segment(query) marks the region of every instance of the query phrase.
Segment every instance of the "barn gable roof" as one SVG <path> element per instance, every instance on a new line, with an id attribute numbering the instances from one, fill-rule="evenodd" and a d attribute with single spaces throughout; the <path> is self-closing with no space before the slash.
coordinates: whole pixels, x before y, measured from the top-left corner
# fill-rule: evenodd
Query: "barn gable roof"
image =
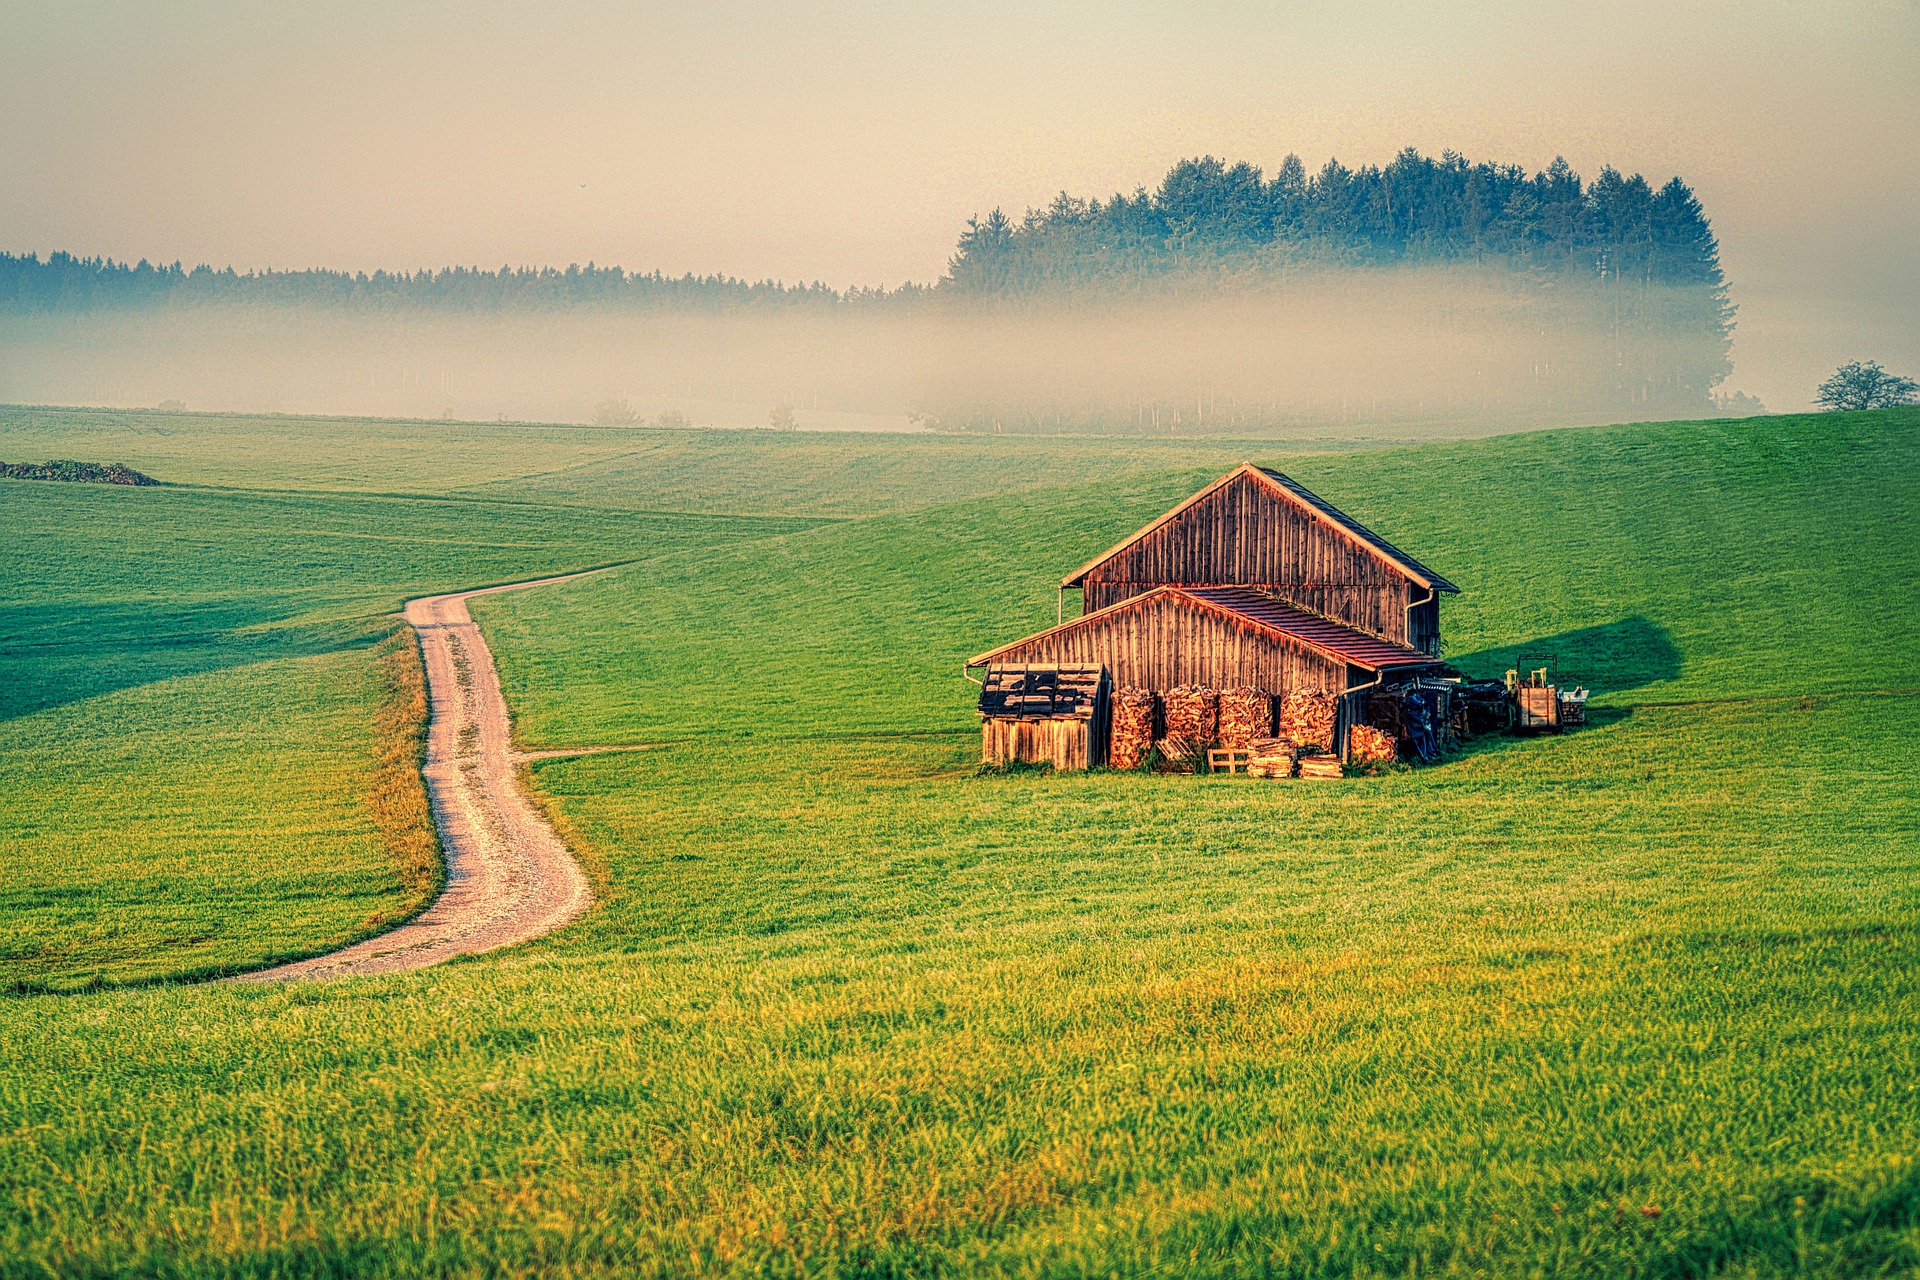
<path id="1" fill-rule="evenodd" d="M 1420 585 L 1436 592 L 1458 593 L 1460 589 L 1283 473 L 1248 462 L 1238 467 L 1062 579 L 1062 587 L 1082 587 L 1088 574 L 1152 533 L 1169 524 L 1210 495 L 1243 477 L 1251 478 L 1275 496 L 1330 524 L 1340 535 L 1358 543 Z"/>
<path id="2" fill-rule="evenodd" d="M 968 661 L 967 667 L 991 664 L 1009 653 L 1043 639 L 1068 632 L 1121 611 L 1142 608 L 1149 602 L 1169 599 L 1188 607 L 1227 616 L 1230 620 L 1270 636 L 1295 642 L 1337 660 L 1374 671 L 1392 668 L 1437 665 L 1438 659 L 1405 645 L 1381 639 L 1248 588 L 1235 586 L 1203 587 L 1163 586 L 1071 621 L 999 647 Z"/>

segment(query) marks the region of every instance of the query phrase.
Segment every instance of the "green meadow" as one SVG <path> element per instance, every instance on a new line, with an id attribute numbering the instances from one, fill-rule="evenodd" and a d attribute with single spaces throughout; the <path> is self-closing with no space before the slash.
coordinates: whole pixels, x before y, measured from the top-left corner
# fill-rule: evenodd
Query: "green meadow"
<path id="1" fill-rule="evenodd" d="M 0 985 L 56 988 L 247 968 L 336 946 L 424 905 L 396 874 L 369 810 L 380 690 L 373 648 L 397 626 L 392 614 L 409 596 L 657 555 L 665 549 L 794 527 L 796 522 L 564 509 L 525 504 L 0 481 L 0 537 L 11 553 L 0 595 L 0 859 L 9 873 L 0 888 Z"/>
<path id="2" fill-rule="evenodd" d="M 1920 411 L 1561 431 L 1467 443 L 1278 454 L 1251 444 L 1074 441 L 1043 468 L 1023 462 L 1036 441 L 627 433 L 627 459 L 562 455 L 548 429 L 311 422 L 209 420 L 285 456 L 250 486 L 175 418 L 6 411 L 0 452 L 121 460 L 182 487 L 118 491 L 4 483 L 0 511 L 16 573 L 0 598 L 0 844 L 7 994 L 0 1015 L 0 1273 L 26 1275 L 1876 1275 L 1920 1272 L 1920 641 Z M 964 657 L 1052 621 L 1058 576 L 1245 456 L 1279 465 L 1463 585 L 1442 613 L 1451 658 L 1472 672 L 1548 662 L 1597 691 L 1593 726 L 1555 739 L 1484 739 L 1439 767 L 1325 784 L 1107 774 L 980 776 Z M 596 882 L 596 909 L 547 940 L 413 975 L 273 990 L 161 981 L 315 950 L 408 901 L 364 803 L 381 695 L 376 646 L 405 596 L 618 561 L 609 574 L 479 603 L 526 744 L 656 742 L 648 752 L 539 761 L 530 777 Z M 457 472 L 440 480 L 420 433 L 468 432 Z"/>

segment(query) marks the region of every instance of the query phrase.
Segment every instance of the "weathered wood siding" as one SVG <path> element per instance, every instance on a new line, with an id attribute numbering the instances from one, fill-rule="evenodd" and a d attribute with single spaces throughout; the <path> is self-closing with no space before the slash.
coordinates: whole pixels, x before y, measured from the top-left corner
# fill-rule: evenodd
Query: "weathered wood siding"
<path id="1" fill-rule="evenodd" d="M 1252 477 L 1241 475 L 1087 574 L 1082 609 L 1089 614 L 1163 585 L 1243 585 L 1262 589 L 1311 610 L 1387 639 L 1410 644 L 1407 605 L 1428 593 L 1397 568 L 1327 520 L 1281 498 Z"/>
<path id="2" fill-rule="evenodd" d="M 1405 642 L 1414 648 L 1439 657 L 1439 598 L 1436 592 L 1431 599 L 1424 599 L 1420 596 L 1413 597 L 1422 602 L 1414 604 L 1408 613 L 1409 633 Z"/>
<path id="3" fill-rule="evenodd" d="M 1050 763 L 1058 770 L 1082 770 L 1105 763 L 1104 752 L 1095 752 L 1095 727 L 1092 721 L 1074 718 L 1042 719 L 1014 719 L 988 718 L 982 720 L 982 760 L 989 764 L 1003 764 L 1017 761 Z"/>
<path id="4" fill-rule="evenodd" d="M 1185 683 L 1220 688 L 1248 685 L 1279 695 L 1293 689 L 1340 690 L 1349 686 L 1347 666 L 1296 642 L 1270 636 L 1209 611 L 1165 598 L 1144 601 L 1101 618 L 1090 618 L 1005 652 L 994 659 L 1000 663 L 1105 663 L 1116 686 L 1145 688 L 1163 692 Z"/>

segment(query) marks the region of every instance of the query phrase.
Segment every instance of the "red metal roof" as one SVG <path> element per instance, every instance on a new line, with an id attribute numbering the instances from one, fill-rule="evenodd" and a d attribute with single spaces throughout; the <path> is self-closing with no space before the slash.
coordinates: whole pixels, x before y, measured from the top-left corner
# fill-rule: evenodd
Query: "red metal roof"
<path id="1" fill-rule="evenodd" d="M 1180 587 L 1177 591 L 1226 610 L 1259 625 L 1282 633 L 1357 665 L 1373 670 L 1398 667 L 1435 664 L 1440 660 L 1406 645 L 1380 639 L 1243 586 Z"/>
<path id="2" fill-rule="evenodd" d="M 1440 660 L 1407 646 L 1383 640 L 1245 587 L 1229 586 L 1161 587 L 1002 646 L 967 661 L 969 667 L 989 664 L 1036 641 L 1089 624 L 1090 620 L 1141 607 L 1152 599 L 1182 598 L 1189 608 L 1198 605 L 1223 611 L 1252 626 L 1284 635 L 1339 659 L 1370 670 L 1438 664 Z"/>

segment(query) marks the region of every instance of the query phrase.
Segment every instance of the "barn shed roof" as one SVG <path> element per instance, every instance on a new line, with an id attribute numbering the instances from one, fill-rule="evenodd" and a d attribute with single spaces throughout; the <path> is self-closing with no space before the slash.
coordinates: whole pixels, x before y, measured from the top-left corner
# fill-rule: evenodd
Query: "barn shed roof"
<path id="1" fill-rule="evenodd" d="M 1458 593 L 1459 588 L 1328 502 L 1277 470 L 1257 466 L 1246 462 L 1077 569 L 1061 581 L 1064 587 L 1082 586 L 1087 575 L 1146 536 L 1169 523 L 1214 492 L 1242 477 L 1250 477 L 1287 502 L 1297 505 L 1329 523 L 1336 531 L 1372 551 L 1418 584 L 1438 592 Z"/>
<path id="2" fill-rule="evenodd" d="M 1163 586 L 1090 614 L 1002 646 L 969 660 L 967 667 L 991 664 L 1037 641 L 1086 625 L 1091 621 L 1158 600 L 1173 599 L 1187 606 L 1226 615 L 1241 625 L 1275 637 L 1288 639 L 1341 661 L 1370 670 L 1437 665 L 1438 659 L 1411 647 L 1372 636 L 1335 621 L 1285 603 L 1250 588 L 1234 586 L 1200 587 Z"/>
<path id="3" fill-rule="evenodd" d="M 1243 586 L 1185 587 L 1185 593 L 1230 612 L 1252 623 L 1278 631 L 1350 663 L 1373 670 L 1435 664 L 1437 659 L 1410 646 L 1378 638 Z"/>
<path id="4" fill-rule="evenodd" d="M 1027 664 L 991 667 L 982 683 L 977 709 L 989 718 L 1051 718 L 1092 719 L 1096 713 L 1107 677 L 1106 666 L 1095 664 Z"/>

